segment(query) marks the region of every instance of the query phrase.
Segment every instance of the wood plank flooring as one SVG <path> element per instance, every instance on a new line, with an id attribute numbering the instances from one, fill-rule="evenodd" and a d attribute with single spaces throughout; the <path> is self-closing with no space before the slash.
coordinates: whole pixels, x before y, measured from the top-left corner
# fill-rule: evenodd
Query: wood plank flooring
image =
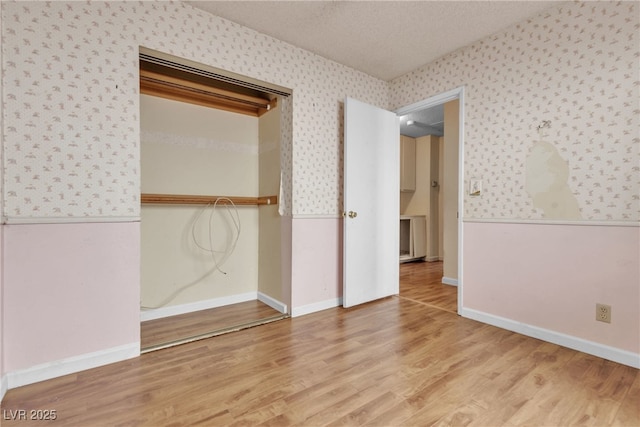
<path id="1" fill-rule="evenodd" d="M 283 318 L 280 313 L 260 301 L 246 302 L 159 319 L 141 322 L 141 347 L 143 351 L 160 349 L 187 341 L 210 337 L 249 326 Z M 400 296 L 448 311 L 457 312 L 457 288 L 441 283 L 443 262 L 412 262 L 400 264 Z"/>
<path id="2" fill-rule="evenodd" d="M 400 297 L 407 298 L 437 308 L 452 312 L 457 314 L 457 287 L 449 285 L 442 284 L 443 270 L 443 262 L 411 262 L 400 264 Z"/>
<path id="3" fill-rule="evenodd" d="M 258 300 L 239 303 L 170 317 L 141 322 L 141 346 L 143 350 L 156 348 L 185 340 L 194 340 L 200 337 L 214 336 L 227 331 L 282 318 L 282 314 Z"/>
<path id="4" fill-rule="evenodd" d="M 1 409 L 6 416 L 20 410 L 56 410 L 56 421 L 2 420 L 3 426 L 57 425 L 72 426 L 280 426 L 359 425 L 382 426 L 472 425 L 481 426 L 519 425 L 538 426 L 640 426 L 640 377 L 639 370 L 460 317 L 455 314 L 405 297 L 391 297 L 352 308 L 335 308 L 142 355 L 137 358 L 7 391 Z"/>

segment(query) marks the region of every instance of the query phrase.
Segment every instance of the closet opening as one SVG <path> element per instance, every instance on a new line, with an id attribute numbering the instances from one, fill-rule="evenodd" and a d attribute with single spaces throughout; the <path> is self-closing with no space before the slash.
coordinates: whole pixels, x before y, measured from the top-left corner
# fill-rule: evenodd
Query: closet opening
<path id="1" fill-rule="evenodd" d="M 141 209 L 141 349 L 143 353 L 274 321 L 288 317 L 290 294 L 282 271 L 283 247 L 281 236 L 281 183 L 282 115 L 288 106 L 291 90 L 141 47 L 140 53 Z"/>

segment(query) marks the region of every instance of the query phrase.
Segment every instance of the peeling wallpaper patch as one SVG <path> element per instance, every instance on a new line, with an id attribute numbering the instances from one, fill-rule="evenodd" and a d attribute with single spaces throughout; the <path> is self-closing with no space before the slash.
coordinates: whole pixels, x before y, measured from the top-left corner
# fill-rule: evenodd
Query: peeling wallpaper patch
<path id="1" fill-rule="evenodd" d="M 525 188 L 531 198 L 534 208 L 541 210 L 544 219 L 561 220 L 569 220 L 576 221 L 581 219 L 578 203 L 575 197 L 571 192 L 567 181 L 569 177 L 569 167 L 553 145 L 545 141 L 538 141 L 532 147 L 526 160 L 526 177 Z"/>

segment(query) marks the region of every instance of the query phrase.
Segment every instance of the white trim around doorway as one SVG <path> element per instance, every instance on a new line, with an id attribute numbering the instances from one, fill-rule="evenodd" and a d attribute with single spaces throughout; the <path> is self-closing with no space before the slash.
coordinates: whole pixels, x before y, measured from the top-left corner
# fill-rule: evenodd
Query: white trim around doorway
<path id="1" fill-rule="evenodd" d="M 457 280 L 458 306 L 458 315 L 462 312 L 464 306 L 463 303 L 463 230 L 462 221 L 464 209 L 464 126 L 464 85 L 456 88 L 400 108 L 395 111 L 397 116 L 405 115 L 410 113 L 440 105 L 458 99 L 459 101 L 459 143 L 458 166 L 458 218 L 457 222 L 458 228 L 458 276 Z"/>

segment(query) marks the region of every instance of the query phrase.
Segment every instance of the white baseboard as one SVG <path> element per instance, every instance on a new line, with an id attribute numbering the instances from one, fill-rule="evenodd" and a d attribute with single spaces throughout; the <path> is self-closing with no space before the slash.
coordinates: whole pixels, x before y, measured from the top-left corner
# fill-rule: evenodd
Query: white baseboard
<path id="1" fill-rule="evenodd" d="M 2 402 L 2 400 L 4 397 L 8 388 L 8 380 L 6 375 L 2 375 L 4 376 L 0 377 L 0 402 Z"/>
<path id="2" fill-rule="evenodd" d="M 448 285 L 454 286 L 458 286 L 458 279 L 455 279 L 447 277 L 442 277 L 442 283 Z"/>
<path id="3" fill-rule="evenodd" d="M 259 291 L 257 299 L 261 302 L 269 306 L 274 309 L 283 314 L 287 314 L 287 305 Z"/>
<path id="4" fill-rule="evenodd" d="M 151 320 L 183 314 L 189 313 L 201 310 L 209 309 L 242 302 L 251 301 L 258 299 L 258 292 L 249 292 L 247 293 L 239 294 L 189 303 L 152 309 L 142 309 L 140 316 L 140 320 L 143 321 Z"/>
<path id="5" fill-rule="evenodd" d="M 569 348 L 629 366 L 640 369 L 640 354 L 634 353 L 587 340 L 519 322 L 467 308 L 463 308 L 459 311 L 461 316 L 525 335 L 565 347 Z"/>
<path id="6" fill-rule="evenodd" d="M 30 384 L 101 366 L 137 357 L 140 355 L 140 343 L 137 342 L 94 352 L 38 365 L 28 368 L 7 373 L 7 389 L 11 389 Z"/>
<path id="7" fill-rule="evenodd" d="M 441 261 L 441 258 L 438 256 L 429 256 L 424 259 L 428 262 L 432 262 Z"/>
<path id="8" fill-rule="evenodd" d="M 342 298 L 337 298 L 335 299 L 327 300 L 316 303 L 306 305 L 298 307 L 292 307 L 292 311 L 291 316 L 296 317 L 320 311 L 327 309 L 332 308 L 338 307 L 342 305 Z"/>

